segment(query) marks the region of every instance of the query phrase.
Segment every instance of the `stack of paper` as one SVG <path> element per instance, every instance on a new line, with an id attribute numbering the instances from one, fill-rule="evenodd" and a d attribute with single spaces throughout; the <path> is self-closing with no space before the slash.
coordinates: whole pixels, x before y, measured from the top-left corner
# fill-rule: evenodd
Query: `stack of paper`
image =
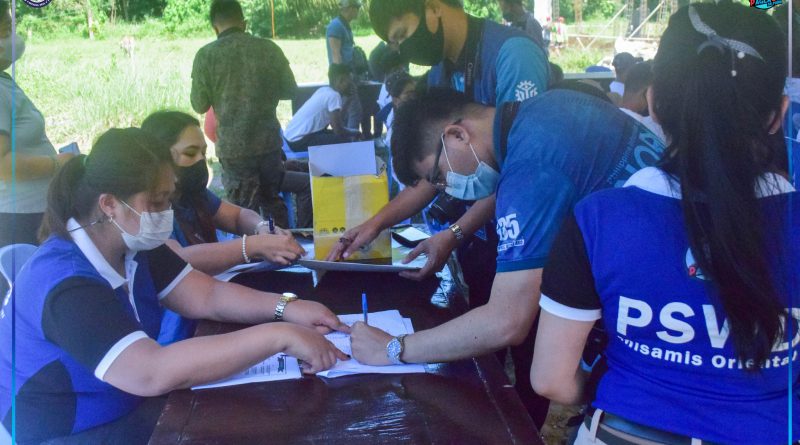
<path id="1" fill-rule="evenodd" d="M 219 381 L 193 387 L 193 390 L 223 387 L 248 383 L 273 381 L 302 378 L 301 371 L 296 358 L 282 354 L 277 354 L 250 368 L 241 373 Z M 328 370 L 317 373 L 318 376 L 333 378 L 348 375 L 371 373 L 396 374 L 401 373 L 426 373 L 424 364 L 415 364 L 380 366 L 373 366 L 362 364 L 353 358 L 345 361 L 338 361 L 333 367 Z M 414 333 L 410 318 L 403 318 L 397 310 L 381 311 L 368 314 L 368 321 L 370 325 L 381 329 L 394 336 Z M 334 332 L 326 335 L 327 339 L 343 352 L 352 356 L 349 334 Z M 350 326 L 357 321 L 363 321 L 363 314 L 339 315 L 340 320 Z"/>
<path id="2" fill-rule="evenodd" d="M 302 377 L 297 359 L 283 354 L 276 354 L 240 373 L 219 381 L 193 387 L 193 390 L 223 387 L 248 383 L 274 381 L 292 379 L 298 379 Z"/>
<path id="3" fill-rule="evenodd" d="M 363 364 L 353 358 L 346 361 L 338 361 L 331 369 L 318 373 L 319 376 L 332 378 L 355 374 L 374 373 L 394 374 L 401 373 L 425 373 L 425 368 L 423 364 L 415 364 L 380 366 L 372 366 Z M 403 318 L 397 310 L 370 313 L 368 317 L 369 325 L 379 328 L 394 336 L 405 334 L 410 334 L 414 332 L 411 320 L 407 318 Z M 349 333 L 333 332 L 326 336 L 331 342 L 348 355 L 352 355 Z M 363 321 L 363 314 L 339 315 L 340 320 L 350 326 L 357 321 Z"/>

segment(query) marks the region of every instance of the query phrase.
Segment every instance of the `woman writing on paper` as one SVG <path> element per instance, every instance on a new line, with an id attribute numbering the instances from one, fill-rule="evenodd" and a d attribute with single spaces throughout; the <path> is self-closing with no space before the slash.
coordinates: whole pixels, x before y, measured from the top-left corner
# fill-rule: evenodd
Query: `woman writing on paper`
<path id="1" fill-rule="evenodd" d="M 50 188 L 42 235 L 47 238 L 16 279 L 16 296 L 0 316 L 0 338 L 16 337 L 16 363 L 12 366 L 12 347 L 9 341 L 0 343 L 0 394 L 13 395 L 16 401 L 16 438 L 19 442 L 78 443 L 147 443 L 164 400 L 155 396 L 227 377 L 280 352 L 302 359 L 307 373 L 323 371 L 345 356 L 320 334 L 348 328 L 322 304 L 253 290 L 216 280 L 192 268 L 164 244 L 173 227 L 170 197 L 174 190 L 174 174 L 165 150 L 157 150 L 158 142 L 140 129 L 111 129 L 98 139 L 89 155 L 73 158 L 60 169 Z M 162 348 L 154 339 L 159 332 L 162 305 L 190 318 L 246 323 L 254 326 L 226 334 L 189 339 Z M 1 397 L 0 416 L 7 431 L 11 429 L 11 397 Z M 16 386 L 11 390 L 12 373 L 16 375 Z M 290 322 L 261 324 L 270 320 Z"/>
<path id="2" fill-rule="evenodd" d="M 262 259 L 280 265 L 288 265 L 300 258 L 305 252 L 288 231 L 273 226 L 275 233 L 270 233 L 270 225 L 253 210 L 242 208 L 218 197 L 207 188 L 209 178 L 206 157 L 207 146 L 198 122 L 193 116 L 177 111 L 160 111 L 147 116 L 141 127 L 159 141 L 157 149 L 165 151 L 162 155 L 172 159 L 177 179 L 175 186 L 176 190 L 171 200 L 175 215 L 173 231 L 167 244 L 195 269 L 211 275 L 220 273 L 236 265 Z M 165 310 L 158 342 L 164 345 L 190 337 L 195 330 L 195 321 L 181 316 L 170 310 Z M 240 239 L 217 242 L 216 229 L 240 235 Z"/>

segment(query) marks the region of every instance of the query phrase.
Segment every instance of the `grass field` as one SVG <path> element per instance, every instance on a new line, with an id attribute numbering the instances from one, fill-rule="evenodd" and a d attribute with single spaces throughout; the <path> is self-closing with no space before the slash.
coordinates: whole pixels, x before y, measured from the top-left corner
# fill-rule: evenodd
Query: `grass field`
<path id="1" fill-rule="evenodd" d="M 16 66 L 17 81 L 47 119 L 47 134 L 56 146 L 77 140 L 83 152 L 87 152 L 94 138 L 107 128 L 118 126 L 136 126 L 152 111 L 167 108 L 192 112 L 189 101 L 192 61 L 197 50 L 214 37 L 208 36 L 194 38 L 170 39 L 145 36 L 138 39 L 134 59 L 127 58 L 118 45 L 118 37 L 92 41 L 76 38 L 50 40 L 30 39 L 25 55 Z M 327 63 L 324 39 L 310 40 L 277 40 L 290 62 L 298 83 L 326 81 Z M 599 60 L 603 54 L 598 50 L 587 52 L 569 48 L 553 61 L 563 66 L 566 72 L 580 71 Z M 380 40 L 373 36 L 356 37 L 356 44 L 370 51 Z M 291 115 L 289 102 L 282 102 L 277 112 L 284 127 Z M 423 71 L 421 67 L 412 67 L 412 73 L 419 74 Z"/>

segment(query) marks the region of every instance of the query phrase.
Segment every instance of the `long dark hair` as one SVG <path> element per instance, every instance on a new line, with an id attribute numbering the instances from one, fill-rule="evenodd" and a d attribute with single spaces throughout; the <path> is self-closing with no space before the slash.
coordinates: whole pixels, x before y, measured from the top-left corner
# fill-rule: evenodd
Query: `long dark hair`
<path id="1" fill-rule="evenodd" d="M 173 202 L 179 209 L 190 208 L 197 216 L 197 227 L 192 226 L 183 215 L 181 211 L 175 212 L 176 219 L 184 236 L 189 244 L 196 244 L 217 241 L 216 230 L 213 220 L 213 216 L 207 210 L 205 193 L 182 194 L 179 188 L 173 197 Z M 200 126 L 199 120 L 190 115 L 179 111 L 163 110 L 152 113 L 144 120 L 141 128 L 152 135 L 160 142 L 159 149 L 165 152 L 162 154 L 171 158 L 170 148 L 177 143 L 181 135 L 186 128 L 192 126 Z"/>
<path id="2" fill-rule="evenodd" d="M 781 320 L 784 313 L 768 263 L 768 254 L 764 245 L 765 225 L 755 191 L 760 175 L 778 170 L 775 146 L 769 142 L 769 118 L 780 115 L 781 97 L 786 69 L 784 37 L 773 19 L 760 11 L 732 3 L 719 4 L 695 3 L 676 12 L 671 18 L 654 61 L 653 97 L 655 113 L 670 141 L 661 167 L 681 182 L 682 206 L 691 251 L 702 270 L 719 292 L 719 299 L 729 319 L 730 331 L 737 357 L 744 362 L 752 358 L 757 370 L 783 334 Z M 731 48 L 697 31 L 689 18 L 692 7 L 700 19 L 721 37 L 745 43 L 757 51 L 761 58 Z"/>
<path id="3" fill-rule="evenodd" d="M 145 191 L 154 191 L 157 185 L 160 168 L 170 165 L 168 160 L 158 148 L 159 143 L 151 136 L 137 128 L 110 129 L 99 137 L 93 146 L 89 155 L 80 155 L 69 160 L 57 173 L 49 186 L 46 209 L 42 226 L 40 230 L 40 240 L 43 241 L 52 235 L 68 238 L 67 222 L 71 217 L 83 222 L 92 216 L 98 205 L 98 199 L 101 194 L 108 193 L 124 200 L 135 194 Z"/>

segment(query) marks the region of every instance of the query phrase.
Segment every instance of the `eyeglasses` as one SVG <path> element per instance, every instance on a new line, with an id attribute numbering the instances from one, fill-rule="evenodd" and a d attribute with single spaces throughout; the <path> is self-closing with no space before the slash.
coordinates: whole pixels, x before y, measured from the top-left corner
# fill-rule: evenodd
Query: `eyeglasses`
<path id="1" fill-rule="evenodd" d="M 442 154 L 445 150 L 444 135 L 443 132 L 440 138 L 441 143 L 437 150 L 434 160 L 434 163 L 432 168 L 426 179 L 433 187 L 440 191 L 444 191 L 447 186 L 447 182 L 442 176 L 442 172 L 439 167 L 439 163 Z M 453 125 L 459 124 L 462 119 L 458 119 L 453 122 Z M 447 154 L 445 151 L 445 157 L 447 158 Z M 452 172 L 452 167 L 449 168 Z M 448 166 L 449 164 L 449 158 L 448 161 Z"/>
<path id="2" fill-rule="evenodd" d="M 435 156 L 433 165 L 431 170 L 426 179 L 431 184 L 438 189 L 443 188 L 442 186 L 446 186 L 446 182 L 442 180 L 441 170 L 439 167 L 439 163 L 444 147 L 443 141 L 439 146 Z"/>

